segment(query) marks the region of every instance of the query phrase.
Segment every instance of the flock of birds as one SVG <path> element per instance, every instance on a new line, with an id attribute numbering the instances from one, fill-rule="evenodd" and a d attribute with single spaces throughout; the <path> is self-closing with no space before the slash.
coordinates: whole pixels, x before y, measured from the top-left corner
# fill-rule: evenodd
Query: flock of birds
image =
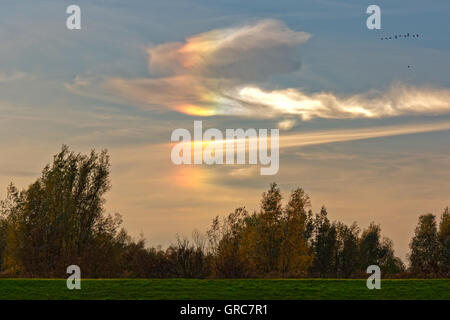
<path id="1" fill-rule="evenodd" d="M 402 34 L 398 34 L 393 36 L 385 37 L 381 37 L 380 40 L 389 40 L 401 38 L 409 38 L 411 36 L 413 38 L 419 38 L 419 34 L 412 34 L 408 33 L 403 35 Z M 408 65 L 407 68 L 410 69 L 413 67 L 410 65 Z"/>
<path id="2" fill-rule="evenodd" d="M 407 38 L 411 36 L 414 38 L 419 38 L 419 34 L 414 34 L 410 35 L 410 33 L 408 33 L 403 35 L 401 34 L 395 35 L 392 37 L 393 36 L 385 37 L 381 37 L 380 40 L 388 40 L 401 38 L 404 37 L 402 38 Z"/>

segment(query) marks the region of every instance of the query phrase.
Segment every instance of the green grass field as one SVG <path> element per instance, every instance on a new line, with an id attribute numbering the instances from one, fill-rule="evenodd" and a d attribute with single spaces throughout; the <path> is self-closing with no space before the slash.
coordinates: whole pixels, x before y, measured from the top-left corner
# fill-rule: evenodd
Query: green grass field
<path id="1" fill-rule="evenodd" d="M 66 281 L 58 279 L 1 279 L 0 284 L 0 299 L 202 299 L 206 300 L 253 299 L 257 300 L 264 299 L 407 299 L 443 299 L 450 300 L 450 279 L 442 280 L 382 280 L 381 290 L 368 290 L 364 280 L 301 279 L 303 280 L 229 280 L 155 279 L 81 280 L 81 290 L 67 290 Z"/>

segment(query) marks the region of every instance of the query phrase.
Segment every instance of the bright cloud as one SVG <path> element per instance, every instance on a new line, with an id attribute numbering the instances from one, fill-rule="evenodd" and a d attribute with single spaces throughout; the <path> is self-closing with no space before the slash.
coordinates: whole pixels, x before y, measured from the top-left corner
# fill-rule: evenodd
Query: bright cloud
<path id="1" fill-rule="evenodd" d="M 114 78 L 98 81 L 77 77 L 75 81 L 67 86 L 70 90 L 84 94 L 101 95 L 107 99 L 113 98 L 133 103 L 143 108 L 170 110 L 197 116 L 228 115 L 250 116 L 256 118 L 286 117 L 290 119 L 279 123 L 280 129 L 289 130 L 295 123 L 295 118 L 306 120 L 314 118 L 373 118 L 390 117 L 413 114 L 429 115 L 450 113 L 450 90 L 445 88 L 415 87 L 397 84 L 384 91 L 373 91 L 350 95 L 342 95 L 331 92 L 321 92 L 311 93 L 295 88 L 284 88 L 269 89 L 267 81 L 271 76 L 296 71 L 300 69 L 299 47 L 311 38 L 308 33 L 291 30 L 280 21 L 268 19 L 231 28 L 214 30 L 189 37 L 183 42 L 165 43 L 148 48 L 150 78 Z"/>
<path id="2" fill-rule="evenodd" d="M 386 92 L 374 92 L 340 97 L 335 94 L 323 92 L 314 94 L 307 94 L 299 90 L 291 89 L 265 91 L 255 87 L 245 87 L 239 90 L 237 94 L 247 105 L 262 105 L 267 107 L 271 114 L 286 115 L 299 115 L 304 121 L 313 118 L 372 118 L 389 117 L 410 114 L 441 114 L 450 112 L 450 90 L 446 89 L 420 88 L 395 85 Z"/>
<path id="3" fill-rule="evenodd" d="M 189 74 L 208 79 L 233 79 L 237 81 L 258 81 L 279 73 L 296 71 L 300 66 L 300 60 L 294 49 L 309 39 L 310 35 L 304 32 L 292 31 L 281 22 L 276 20 L 263 20 L 256 23 L 232 28 L 214 30 L 187 38 L 184 43 L 171 43 L 159 45 L 147 50 L 150 58 L 149 67 L 151 73 L 159 72 L 159 73 L 183 75 Z"/>
<path id="4" fill-rule="evenodd" d="M 286 135 L 280 136 L 280 148 L 304 147 L 314 145 L 333 143 L 340 142 L 360 140 L 402 135 L 440 131 L 445 131 L 450 130 L 450 122 L 439 122 L 437 123 L 426 124 L 387 126 L 358 129 L 338 130 L 330 130 L 314 132 Z"/>

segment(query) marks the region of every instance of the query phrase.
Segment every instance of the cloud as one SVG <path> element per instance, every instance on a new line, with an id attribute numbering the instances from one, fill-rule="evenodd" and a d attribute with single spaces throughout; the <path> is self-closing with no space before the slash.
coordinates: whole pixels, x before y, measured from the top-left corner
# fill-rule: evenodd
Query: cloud
<path id="1" fill-rule="evenodd" d="M 332 130 L 313 132 L 298 134 L 284 135 L 280 137 L 280 147 L 283 148 L 302 147 L 306 146 L 340 142 L 351 141 L 384 137 L 402 135 L 450 130 L 450 122 L 439 122 L 441 123 L 407 125 L 375 127 L 360 129 L 338 130 Z"/>
<path id="2" fill-rule="evenodd" d="M 276 74 L 297 71 L 300 67 L 300 60 L 297 50 L 298 46 L 306 42 L 311 37 L 308 33 L 291 30 L 283 23 L 276 20 L 267 19 L 230 28 L 212 30 L 188 38 L 183 42 L 165 43 L 148 48 L 150 78 L 122 78 L 92 79 L 79 76 L 71 84 L 66 84 L 66 89 L 81 94 L 109 100 L 113 97 L 121 101 L 131 102 L 143 108 L 176 110 L 180 112 L 202 116 L 221 114 L 245 114 L 252 115 L 256 108 L 246 109 L 234 94 L 235 88 L 251 83 L 259 83 Z"/>
<path id="3" fill-rule="evenodd" d="M 315 118 L 330 118 L 337 119 L 394 117 L 404 115 L 430 115 L 450 113 L 450 90 L 446 88 L 416 87 L 396 83 L 384 91 L 372 91 L 350 95 L 343 95 L 331 92 L 320 92 L 310 93 L 298 88 L 270 88 L 268 79 L 275 75 L 298 71 L 300 67 L 299 47 L 308 41 L 310 34 L 289 29 L 283 22 L 267 19 L 230 28 L 216 29 L 187 38 L 184 42 L 165 43 L 148 48 L 150 77 L 142 78 L 111 78 L 96 80 L 77 77 L 74 82 L 66 86 L 69 90 L 80 93 L 134 104 L 147 109 L 173 110 L 183 113 L 198 116 L 227 115 L 267 118 L 286 117 L 290 119 L 279 123 L 280 129 L 289 130 L 295 123 L 293 118 L 308 120 Z"/>
<path id="4" fill-rule="evenodd" d="M 285 131 L 292 129 L 297 123 L 298 122 L 294 119 L 285 119 L 287 120 L 283 120 L 278 123 L 278 128 L 281 130 L 287 130 Z"/>
<path id="5" fill-rule="evenodd" d="M 268 19 L 251 24 L 230 28 L 214 30 L 196 35 L 186 39 L 185 43 L 171 43 L 159 45 L 148 49 L 150 59 L 149 66 L 150 72 L 156 72 L 170 74 L 189 74 L 208 78 L 233 79 L 237 81 L 257 81 L 265 79 L 276 73 L 290 72 L 300 69 L 300 59 L 293 49 L 305 42 L 311 37 L 308 33 L 290 30 L 280 21 Z"/>
<path id="6" fill-rule="evenodd" d="M 366 93 L 340 97 L 336 94 L 323 92 L 312 94 L 308 94 L 299 90 L 293 89 L 266 91 L 256 87 L 245 87 L 239 90 L 237 96 L 248 105 L 263 105 L 267 107 L 269 114 L 278 115 L 296 115 L 305 120 L 316 118 L 333 118 L 338 119 L 361 118 L 374 118 L 389 117 L 412 114 L 442 114 L 450 112 L 450 89 L 419 88 L 396 84 L 386 92 L 373 91 Z"/>
<path id="7" fill-rule="evenodd" d="M 13 72 L 11 73 L 0 73 L 0 83 L 5 83 L 12 82 L 20 80 L 29 80 L 34 79 L 34 76 L 28 73 L 20 72 Z"/>

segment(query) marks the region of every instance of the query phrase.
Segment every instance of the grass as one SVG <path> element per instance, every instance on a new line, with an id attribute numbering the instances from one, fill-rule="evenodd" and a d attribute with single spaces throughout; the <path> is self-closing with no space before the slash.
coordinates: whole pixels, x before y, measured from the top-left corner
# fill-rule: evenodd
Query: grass
<path id="1" fill-rule="evenodd" d="M 68 290 L 66 286 L 66 280 L 58 279 L 0 279 L 0 299 L 145 299 L 182 300 L 186 299 L 203 300 L 236 300 L 245 299 L 253 300 L 272 299 L 276 300 L 317 299 L 439 299 L 450 300 L 450 279 L 444 279 L 422 280 L 418 279 L 382 280 L 380 290 L 371 290 L 367 289 L 365 280 L 313 279 L 287 280 L 259 280 L 247 279 L 225 280 L 168 279 L 86 279 L 81 281 L 81 290 Z"/>

